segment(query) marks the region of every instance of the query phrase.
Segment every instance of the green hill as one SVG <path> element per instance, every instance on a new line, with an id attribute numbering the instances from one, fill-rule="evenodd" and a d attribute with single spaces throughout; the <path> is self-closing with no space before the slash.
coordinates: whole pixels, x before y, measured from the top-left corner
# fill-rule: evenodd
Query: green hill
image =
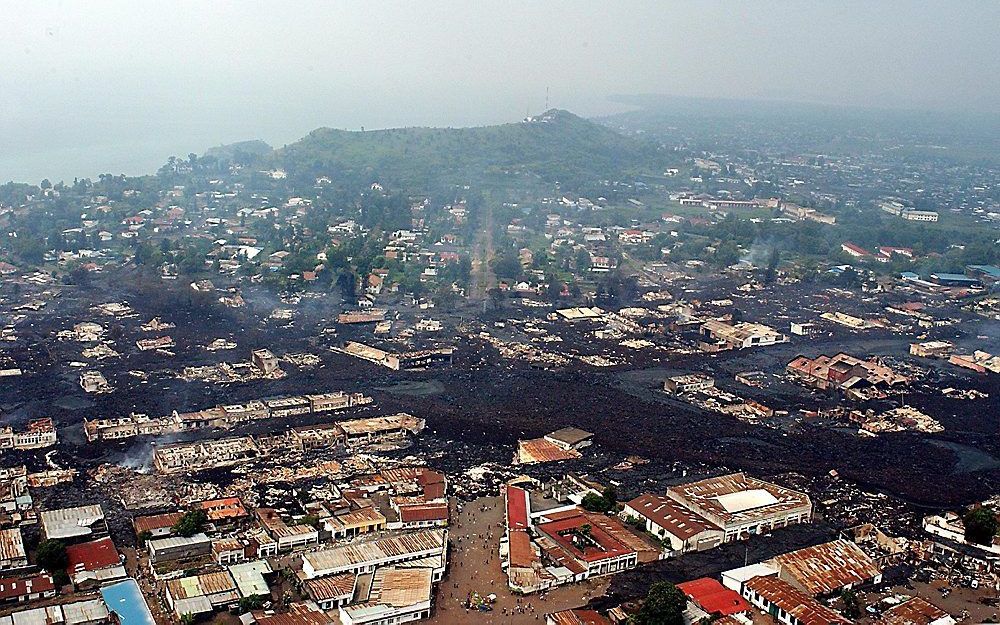
<path id="1" fill-rule="evenodd" d="M 276 162 L 294 175 L 330 175 L 423 186 L 437 183 L 462 184 L 513 176 L 536 177 L 569 185 L 649 170 L 656 157 L 655 148 L 563 110 L 551 110 L 542 115 L 520 123 L 468 128 L 405 128 L 357 132 L 323 128 L 315 130 L 299 141 L 275 151 Z"/>
<path id="2" fill-rule="evenodd" d="M 266 142 L 259 140 L 250 140 L 212 147 L 205 151 L 205 156 L 211 156 L 223 161 L 229 161 L 238 160 L 238 157 L 242 155 L 252 157 L 261 157 L 269 155 L 273 150 Z"/>

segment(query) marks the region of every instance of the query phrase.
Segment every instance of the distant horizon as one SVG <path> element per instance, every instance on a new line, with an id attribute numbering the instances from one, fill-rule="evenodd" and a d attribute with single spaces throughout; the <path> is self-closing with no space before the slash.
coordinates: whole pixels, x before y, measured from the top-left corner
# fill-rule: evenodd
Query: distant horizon
<path id="1" fill-rule="evenodd" d="M 300 133 L 296 130 L 281 132 L 272 128 L 269 136 L 238 136 L 212 141 L 212 131 L 156 139 L 135 137 L 93 145 L 76 145 L 56 146 L 16 155 L 10 153 L 0 154 L 0 184 L 9 182 L 35 184 L 46 178 L 54 184 L 60 182 L 69 183 L 76 179 L 94 179 L 103 174 L 134 176 L 152 175 L 172 156 L 183 158 L 192 153 L 203 155 L 209 150 L 245 141 L 262 141 L 275 149 L 297 142 L 315 130 L 325 128 L 356 132 L 409 128 L 464 128 L 517 123 L 529 115 L 538 115 L 547 110 L 542 106 L 535 111 L 527 110 L 520 115 L 473 115 L 464 123 L 423 123 L 419 121 L 381 125 L 316 125 Z M 893 108 L 770 98 L 740 98 L 691 96 L 660 93 L 611 94 L 602 102 L 592 102 L 576 107 L 552 103 L 548 108 L 566 110 L 586 119 L 601 120 L 640 110 L 656 110 L 652 104 L 659 100 L 667 113 L 671 104 L 713 103 L 719 105 L 783 105 L 849 114 L 927 115 L 940 118 L 969 119 L 986 118 L 994 120 L 1000 127 L 1000 118 L 986 111 L 951 111 L 929 108 Z M 63 169 L 63 174 L 51 173 Z"/>

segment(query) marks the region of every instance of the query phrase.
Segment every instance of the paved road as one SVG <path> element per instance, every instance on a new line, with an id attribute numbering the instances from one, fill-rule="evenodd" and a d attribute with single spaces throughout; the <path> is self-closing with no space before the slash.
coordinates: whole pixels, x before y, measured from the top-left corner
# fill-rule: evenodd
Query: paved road
<path id="1" fill-rule="evenodd" d="M 448 573 L 438 588 L 435 612 L 429 623 L 449 625 L 473 622 L 483 624 L 509 625 L 544 622 L 544 613 L 585 605 L 594 596 L 603 594 L 608 585 L 609 577 L 557 588 L 547 593 L 543 599 L 538 595 L 516 596 L 507 587 L 505 575 L 500 567 L 498 551 L 503 522 L 502 497 L 496 496 L 481 499 L 466 505 L 460 513 L 453 507 L 449 537 L 452 545 Z M 461 605 L 472 590 L 484 595 L 492 593 L 498 596 L 494 611 L 485 613 L 469 612 Z"/>

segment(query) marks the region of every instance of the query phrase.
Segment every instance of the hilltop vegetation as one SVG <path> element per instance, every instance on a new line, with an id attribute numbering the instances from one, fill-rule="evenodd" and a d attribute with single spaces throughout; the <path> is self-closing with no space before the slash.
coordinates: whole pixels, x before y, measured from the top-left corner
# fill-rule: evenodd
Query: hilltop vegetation
<path id="1" fill-rule="evenodd" d="M 273 148 L 265 142 L 260 140 L 248 140 L 209 148 L 205 153 L 205 157 L 212 157 L 224 162 L 236 162 L 238 163 L 247 162 L 256 157 L 265 157 L 273 151 Z"/>
<path id="2" fill-rule="evenodd" d="M 501 176 L 520 175 L 560 183 L 569 188 L 595 180 L 635 172 L 655 171 L 657 152 L 655 147 L 622 135 L 610 129 L 561 110 L 550 110 L 543 115 L 524 122 L 471 128 L 408 128 L 355 132 L 327 128 L 317 129 L 301 140 L 277 151 L 275 155 L 276 164 L 295 176 L 333 175 L 345 179 L 368 179 L 426 188 L 436 183 L 455 184 L 484 183 Z"/>

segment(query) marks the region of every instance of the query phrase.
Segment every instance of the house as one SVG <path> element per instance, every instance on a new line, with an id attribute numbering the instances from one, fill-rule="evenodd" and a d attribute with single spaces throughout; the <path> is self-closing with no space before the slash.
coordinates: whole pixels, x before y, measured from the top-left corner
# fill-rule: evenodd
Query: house
<path id="1" fill-rule="evenodd" d="M 34 523 L 37 519 L 33 501 L 28 487 L 27 468 L 22 465 L 17 467 L 5 468 L 0 469 L 0 524 L 7 526 L 15 526 L 25 523 Z M 0 570 L 4 569 L 0 560 Z"/>
<path id="2" fill-rule="evenodd" d="M 580 579 L 615 573 L 636 567 L 638 563 L 638 552 L 585 514 L 578 513 L 571 515 L 560 515 L 558 519 L 536 524 L 535 526 L 539 533 L 549 540 L 543 540 L 541 546 L 552 556 L 560 556 L 572 558 L 581 568 Z"/>
<path id="3" fill-rule="evenodd" d="M 255 513 L 261 526 L 269 536 L 277 542 L 279 552 L 291 550 L 319 543 L 319 534 L 316 528 L 302 524 L 288 525 L 275 510 L 268 508 L 258 508 Z"/>
<path id="4" fill-rule="evenodd" d="M 863 258 L 871 256 L 871 253 L 861 247 L 849 242 L 844 242 L 841 246 L 842 251 L 855 258 Z"/>
<path id="5" fill-rule="evenodd" d="M 222 498 L 202 501 L 196 504 L 196 508 L 204 511 L 209 522 L 219 525 L 237 522 L 248 518 L 249 516 L 239 497 Z"/>
<path id="6" fill-rule="evenodd" d="M 109 532 L 102 507 L 96 504 L 69 508 L 45 511 L 40 514 L 40 520 L 46 538 L 72 542 L 76 540 L 105 535 Z"/>
<path id="7" fill-rule="evenodd" d="M 265 576 L 273 573 L 271 566 L 266 560 L 255 560 L 257 561 L 242 562 L 228 566 L 227 569 L 236 585 L 238 591 L 241 597 L 270 597 L 270 588 Z"/>
<path id="8" fill-rule="evenodd" d="M 302 571 L 305 579 L 314 579 L 348 572 L 369 573 L 380 567 L 386 567 L 418 560 L 434 563 L 433 570 L 435 582 L 443 576 L 447 561 L 447 531 L 443 529 L 431 529 L 399 535 L 366 540 L 361 538 L 349 544 L 306 553 L 302 555 L 303 564 Z"/>
<path id="9" fill-rule="evenodd" d="M 566 427 L 545 435 L 543 438 L 554 445 L 565 451 L 575 450 L 579 450 L 592 444 L 594 434 L 574 427 Z"/>
<path id="10" fill-rule="evenodd" d="M 109 621 L 111 613 L 105 601 L 100 598 L 86 600 L 44 607 L 32 608 L 20 610 L 0 619 L 2 625 L 18 624 L 91 625 L 106 625 Z"/>
<path id="11" fill-rule="evenodd" d="M 545 615 L 545 625 L 611 625 L 612 621 L 594 610 L 576 608 L 572 609 L 562 610 Z"/>
<path id="12" fill-rule="evenodd" d="M 885 610 L 878 621 L 879 625 L 955 625 L 956 619 L 940 608 L 921 597 L 914 596 Z"/>
<path id="13" fill-rule="evenodd" d="M 0 529 L 0 570 L 5 571 L 22 568 L 27 566 L 28 562 L 21 532 L 19 528 Z"/>
<path id="14" fill-rule="evenodd" d="M 390 505 L 399 518 L 398 526 L 402 529 L 416 529 L 432 527 L 443 527 L 448 525 L 449 517 L 449 508 L 447 500 L 442 499 L 427 501 L 420 497 L 392 497 L 390 501 Z"/>
<path id="15" fill-rule="evenodd" d="M 777 577 L 802 591 L 814 596 L 829 596 L 865 584 L 879 584 L 882 579 L 882 573 L 878 565 L 856 544 L 848 540 L 841 539 L 794 551 L 776 556 L 767 563 L 777 568 Z"/>
<path id="16" fill-rule="evenodd" d="M 349 603 L 355 594 L 358 575 L 352 572 L 315 579 L 306 580 L 303 584 L 304 593 L 309 597 L 323 610 L 331 610 Z"/>
<path id="17" fill-rule="evenodd" d="M 99 540 L 71 545 L 66 548 L 67 564 L 66 571 L 76 589 L 80 589 L 102 585 L 127 578 L 122 556 L 118 553 L 111 538 L 106 537 Z"/>
<path id="18" fill-rule="evenodd" d="M 180 620 L 186 613 L 195 616 L 211 613 L 216 610 L 228 609 L 238 604 L 240 596 L 232 576 L 227 570 L 167 580 L 164 595 L 168 606 Z"/>
<path id="19" fill-rule="evenodd" d="M 240 539 L 233 538 L 224 538 L 212 540 L 212 556 L 214 561 L 218 564 L 224 566 L 241 563 L 247 561 L 246 546 Z"/>
<path id="20" fill-rule="evenodd" d="M 701 516 L 687 509 L 668 497 L 651 494 L 644 494 L 626 503 L 622 512 L 623 517 L 642 521 L 644 528 L 669 546 L 672 551 L 679 553 L 711 549 L 722 543 L 725 534 L 720 528 Z"/>
<path id="21" fill-rule="evenodd" d="M 52 578 L 48 573 L 25 578 L 0 578 L 0 604 L 4 605 L 30 602 L 40 599 L 53 597 L 58 594 Z"/>
<path id="22" fill-rule="evenodd" d="M 719 321 L 706 321 L 700 328 L 699 333 L 704 338 L 700 346 L 704 351 L 714 351 L 730 349 L 741 349 L 778 344 L 788 342 L 788 337 L 765 325 L 746 322 L 737 323 L 733 325 Z"/>
<path id="23" fill-rule="evenodd" d="M 306 603 L 292 603 L 287 606 L 287 611 L 276 612 L 272 609 L 266 610 L 254 611 L 241 616 L 241 622 L 247 625 L 333 625 L 334 621 L 320 609 Z"/>
<path id="24" fill-rule="evenodd" d="M 206 557 L 211 555 L 212 543 L 211 539 L 202 532 L 189 537 L 177 536 L 150 540 L 147 542 L 151 564 L 185 560 L 192 560 Z"/>
<path id="25" fill-rule="evenodd" d="M 171 535 L 174 527 L 183 517 L 183 513 L 178 512 L 136 517 L 133 521 L 134 530 L 137 537 L 147 536 L 150 538 L 159 538 Z"/>
<path id="26" fill-rule="evenodd" d="M 742 595 L 753 606 L 768 613 L 782 625 L 850 625 L 850 621 L 837 612 L 774 576 L 754 577 L 744 584 Z"/>
<path id="27" fill-rule="evenodd" d="M 808 495 L 751 477 L 743 473 L 735 473 L 672 487 L 665 492 L 668 497 L 724 531 L 723 543 L 740 540 L 751 535 L 794 524 L 810 522 L 812 518 L 812 503 Z"/>
<path id="28" fill-rule="evenodd" d="M 374 507 L 368 506 L 337 515 L 325 518 L 322 521 L 325 530 L 331 534 L 331 538 L 335 540 L 354 537 L 363 534 L 386 530 L 387 518 Z"/>
<path id="29" fill-rule="evenodd" d="M 390 623 L 402 623 L 424 619 L 430 616 L 433 592 L 433 574 L 431 568 L 407 568 L 383 567 L 375 571 L 367 593 L 361 593 L 360 602 L 339 607 L 338 614 L 343 625 L 378 625 Z"/>
<path id="30" fill-rule="evenodd" d="M 719 581 L 709 578 L 702 578 L 678 584 L 677 588 L 687 596 L 689 600 L 712 617 L 725 617 L 739 614 L 746 615 L 751 612 L 751 606 L 739 593 L 723 586 Z"/>

